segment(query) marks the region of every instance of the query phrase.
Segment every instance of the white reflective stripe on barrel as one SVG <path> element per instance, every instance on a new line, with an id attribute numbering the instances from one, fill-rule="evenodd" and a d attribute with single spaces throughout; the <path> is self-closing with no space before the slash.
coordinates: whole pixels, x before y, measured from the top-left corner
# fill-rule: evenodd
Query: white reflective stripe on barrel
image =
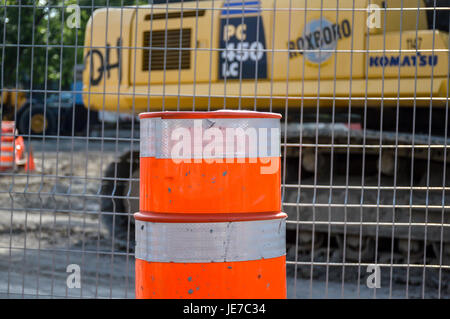
<path id="1" fill-rule="evenodd" d="M 0 151 L 0 157 L 12 157 L 14 156 L 14 152 L 6 151 Z"/>
<path id="2" fill-rule="evenodd" d="M 280 120 L 276 118 L 222 118 L 200 119 L 177 119 L 143 118 L 140 125 L 141 129 L 140 136 L 140 157 L 152 157 L 164 159 L 172 158 L 247 158 L 280 157 Z M 183 142 L 185 147 L 181 152 L 180 148 Z"/>
<path id="3" fill-rule="evenodd" d="M 14 165 L 14 161 L 7 162 L 1 161 L 0 162 L 0 167 L 13 167 Z"/>
<path id="4" fill-rule="evenodd" d="M 285 255 L 286 251 L 285 241 L 286 227 L 286 220 L 282 219 L 237 222 L 203 223 L 163 223 L 147 222 L 136 220 L 135 228 L 136 234 L 136 246 L 135 257 L 142 260 L 153 262 L 198 263 L 248 261 L 280 257 Z"/>
<path id="5" fill-rule="evenodd" d="M 2 121 L 1 125 L 2 129 L 13 130 L 15 127 L 15 122 L 13 121 Z"/>
<path id="6" fill-rule="evenodd" d="M 0 143 L 0 151 L 2 152 L 6 149 L 14 149 L 14 145 L 16 145 L 12 142 L 8 142 L 2 141 Z"/>

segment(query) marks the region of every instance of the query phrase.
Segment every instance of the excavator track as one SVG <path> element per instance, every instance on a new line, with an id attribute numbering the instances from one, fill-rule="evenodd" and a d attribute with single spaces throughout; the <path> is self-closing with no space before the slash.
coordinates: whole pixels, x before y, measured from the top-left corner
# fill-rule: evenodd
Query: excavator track
<path id="1" fill-rule="evenodd" d="M 299 251 L 321 255 L 326 247 L 330 254 L 344 254 L 347 261 L 379 262 L 392 260 L 393 256 L 404 264 L 415 262 L 439 265 L 450 272 L 450 217 L 449 212 L 450 200 L 446 194 L 450 188 L 449 161 L 446 138 L 426 135 L 365 130 L 342 123 L 306 123 L 286 125 L 282 129 L 285 144 L 282 152 L 286 159 L 287 170 L 283 175 L 283 206 L 288 215 L 288 247 L 298 247 Z"/>

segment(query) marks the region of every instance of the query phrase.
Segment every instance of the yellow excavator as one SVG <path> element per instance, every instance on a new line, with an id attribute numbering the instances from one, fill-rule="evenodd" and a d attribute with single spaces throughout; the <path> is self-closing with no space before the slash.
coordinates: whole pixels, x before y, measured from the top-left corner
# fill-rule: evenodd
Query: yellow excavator
<path id="1" fill-rule="evenodd" d="M 280 112 L 284 117 L 282 154 L 284 158 L 283 187 L 284 208 L 291 219 L 303 222 L 288 224 L 288 240 L 297 241 L 299 249 L 319 251 L 328 245 L 346 251 L 347 260 L 373 260 L 376 242 L 379 259 L 391 254 L 383 248 L 393 245 L 402 259 L 423 258 L 425 246 L 434 258 L 443 255 L 449 263 L 450 241 L 448 204 L 442 189 L 450 184 L 446 146 L 448 133 L 449 59 L 449 1 L 440 1 L 433 8 L 433 1 L 401 0 L 374 1 L 240 0 L 218 1 L 200 1 L 117 8 L 101 8 L 94 12 L 86 27 L 83 82 L 84 104 L 94 110 L 136 114 L 144 111 L 242 109 Z M 118 237 L 126 235 L 131 214 L 139 210 L 138 199 L 139 151 L 137 144 L 123 153 L 105 172 L 102 206 L 103 220 Z"/>

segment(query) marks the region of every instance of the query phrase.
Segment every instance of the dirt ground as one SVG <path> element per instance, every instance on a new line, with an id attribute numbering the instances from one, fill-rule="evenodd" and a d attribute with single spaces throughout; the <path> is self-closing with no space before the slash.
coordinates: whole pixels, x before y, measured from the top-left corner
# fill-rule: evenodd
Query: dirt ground
<path id="1" fill-rule="evenodd" d="M 39 140 L 33 142 L 36 171 L 28 175 L 22 171 L 15 174 L 5 173 L 0 174 L 0 297 L 7 298 L 134 298 L 134 265 L 133 246 L 111 241 L 106 230 L 99 221 L 100 201 L 97 196 L 100 192 L 102 172 L 115 156 L 125 145 L 108 144 L 104 145 L 94 141 L 88 145 L 82 140 L 75 143 L 65 141 L 57 145 L 51 141 L 44 144 Z M 316 267 L 316 272 L 310 277 L 310 267 L 304 267 L 295 272 L 293 266 L 287 266 L 288 298 L 390 298 L 406 298 L 406 283 L 395 282 L 392 289 L 387 284 L 376 291 L 367 287 L 365 283 L 367 275 L 363 269 L 358 290 L 357 278 L 348 275 L 353 270 L 347 270 L 346 280 L 343 285 L 341 278 L 342 268 L 332 270 L 327 279 L 325 272 Z M 68 288 L 66 281 L 68 277 L 67 266 L 72 264 L 79 264 L 81 272 L 81 288 Z M 409 286 L 408 297 L 421 298 L 423 290 L 420 283 Z M 426 287 L 425 298 L 437 297 L 437 289 Z M 440 296 L 447 299 L 450 294 L 445 294 Z"/>
<path id="2" fill-rule="evenodd" d="M 99 220 L 100 201 L 97 195 L 100 193 L 102 171 L 114 158 L 115 145 L 106 146 L 102 152 L 100 143 L 94 142 L 87 146 L 82 140 L 73 146 L 69 140 L 61 142 L 58 153 L 53 149 L 43 152 L 38 149 L 55 147 L 55 141 L 47 141 L 45 146 L 41 141 L 33 141 L 36 171 L 28 175 L 23 171 L 19 171 L 15 174 L 3 173 L 0 177 L 0 296 L 19 297 L 85 297 L 90 298 L 134 297 L 134 257 L 123 248 L 112 242 Z M 66 280 L 68 275 L 66 269 L 69 264 L 78 264 L 81 270 L 81 288 L 67 288 Z"/>

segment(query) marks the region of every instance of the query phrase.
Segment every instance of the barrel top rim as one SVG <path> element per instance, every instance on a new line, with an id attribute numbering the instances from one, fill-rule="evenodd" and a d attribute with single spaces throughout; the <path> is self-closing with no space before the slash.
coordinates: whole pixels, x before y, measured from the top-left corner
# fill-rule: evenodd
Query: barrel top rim
<path id="1" fill-rule="evenodd" d="M 138 212 L 134 214 L 135 219 L 140 221 L 147 222 L 170 223 L 204 223 L 227 222 L 261 221 L 287 218 L 287 214 L 281 211 L 277 211 L 273 212 L 247 213 L 165 213 L 143 212 Z"/>
<path id="2" fill-rule="evenodd" d="M 173 119 L 196 119 L 219 118 L 262 118 L 281 119 L 283 115 L 276 113 L 249 111 L 225 110 L 220 110 L 218 111 L 213 111 L 209 112 L 203 111 L 176 111 L 154 112 L 148 112 L 139 114 L 140 119 L 152 118 Z"/>

